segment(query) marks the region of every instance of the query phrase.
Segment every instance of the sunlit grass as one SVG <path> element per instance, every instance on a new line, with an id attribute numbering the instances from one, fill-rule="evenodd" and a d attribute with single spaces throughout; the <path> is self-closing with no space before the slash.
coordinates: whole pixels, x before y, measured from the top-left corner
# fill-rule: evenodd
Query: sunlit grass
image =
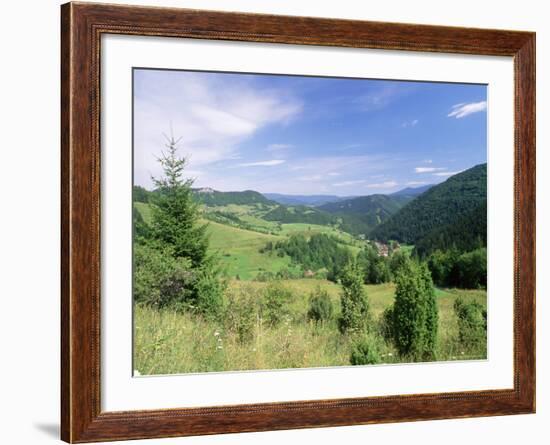
<path id="1" fill-rule="evenodd" d="M 268 327 L 259 317 L 255 321 L 252 340 L 242 343 L 237 335 L 226 328 L 223 323 L 206 320 L 199 316 L 186 313 L 177 313 L 167 310 L 161 311 L 137 305 L 134 312 L 135 327 L 134 366 L 142 375 L 196 372 L 337 366 L 349 366 L 351 339 L 338 331 L 338 323 L 340 286 L 329 281 L 310 279 L 284 280 L 284 285 L 292 289 L 294 297 L 289 306 L 290 316 L 276 327 Z M 486 292 L 482 290 L 437 289 L 437 298 L 439 313 L 439 330 L 437 350 L 437 360 L 486 359 L 486 344 L 474 350 L 463 350 L 457 340 L 457 321 L 453 309 L 454 299 L 459 296 L 468 301 L 476 301 L 486 307 Z M 393 303 L 394 284 L 365 285 L 370 302 L 373 319 L 372 331 L 379 346 L 382 363 L 398 363 L 402 361 L 391 344 L 384 341 L 376 331 L 376 323 L 384 309 Z M 333 320 L 318 325 L 306 319 L 310 293 L 318 286 L 326 289 L 335 305 L 336 313 Z M 230 294 L 236 294 L 244 285 L 259 295 L 267 283 L 237 281 L 230 282 Z"/>

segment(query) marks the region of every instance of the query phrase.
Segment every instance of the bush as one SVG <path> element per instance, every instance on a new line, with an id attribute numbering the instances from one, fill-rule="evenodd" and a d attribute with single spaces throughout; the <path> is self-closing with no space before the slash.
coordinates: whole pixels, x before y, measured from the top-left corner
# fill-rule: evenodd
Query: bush
<path id="1" fill-rule="evenodd" d="M 410 260 L 407 254 L 406 254 L 400 250 L 395 250 L 392 254 L 389 261 L 389 267 L 391 274 L 395 277 L 403 267 L 405 267 Z"/>
<path id="2" fill-rule="evenodd" d="M 453 308 L 458 321 L 458 339 L 461 344 L 462 345 L 468 348 L 476 347 L 487 341 L 486 340 L 487 328 L 486 316 L 486 312 L 481 304 L 474 302 L 466 302 L 460 298 L 457 298 L 454 303 Z"/>
<path id="3" fill-rule="evenodd" d="M 333 315 L 333 304 L 329 295 L 327 291 L 318 287 L 317 287 L 316 291 L 310 295 L 309 309 L 307 313 L 307 318 L 316 322 L 323 322 L 331 320 Z"/>
<path id="4" fill-rule="evenodd" d="M 487 248 L 481 248 L 473 251 L 462 254 L 458 260 L 457 267 L 460 272 L 460 287 L 471 288 L 486 288 L 487 284 Z"/>
<path id="5" fill-rule="evenodd" d="M 394 334 L 394 309 L 393 305 L 386 308 L 383 312 L 380 317 L 379 324 L 379 331 L 381 336 L 387 341 L 393 340 Z"/>
<path id="6" fill-rule="evenodd" d="M 255 278 L 255 281 L 262 282 L 266 282 L 274 280 L 275 277 L 273 273 L 272 272 L 264 271 L 259 271 Z"/>
<path id="7" fill-rule="evenodd" d="M 356 264 L 349 264 L 342 273 L 341 280 L 343 288 L 343 292 L 341 296 L 341 317 L 339 321 L 339 328 L 342 333 L 359 333 L 367 330 L 369 322 L 369 303 L 367 294 L 363 286 L 363 279 L 361 273 Z"/>
<path id="8" fill-rule="evenodd" d="M 212 267 L 206 267 L 198 271 L 196 281 L 194 284 L 196 295 L 195 307 L 196 311 L 207 317 L 220 318 L 223 312 L 224 302 L 224 293 L 227 287 L 226 282 L 219 277 L 219 273 Z"/>
<path id="9" fill-rule="evenodd" d="M 211 266 L 200 269 L 192 268 L 190 260 L 182 258 L 174 258 L 171 247 L 152 242 L 146 243 L 135 243 L 134 248 L 134 302 L 158 308 L 169 308 L 177 311 L 190 310 L 208 317 L 219 318 L 223 309 L 223 296 L 226 286 L 225 281 L 219 279 L 218 274 Z"/>
<path id="10" fill-rule="evenodd" d="M 365 365 L 376 364 L 380 362 L 380 358 L 378 350 L 375 343 L 371 340 L 367 338 L 362 338 L 354 343 L 352 346 L 352 349 L 350 357 L 350 363 L 353 365 Z"/>
<path id="11" fill-rule="evenodd" d="M 442 252 L 438 250 L 432 253 L 428 259 L 428 265 L 435 283 L 442 286 L 450 286 L 464 288 L 486 288 L 487 282 L 487 248 L 480 248 L 470 252 L 460 253 L 454 249 Z"/>
<path id="12" fill-rule="evenodd" d="M 190 261 L 183 259 L 177 259 L 172 256 L 172 249 L 168 247 L 162 247 L 151 244 L 136 244 L 134 246 L 134 301 L 153 307 L 160 308 L 170 307 L 179 311 L 194 305 L 195 296 L 193 290 L 193 284 L 196 278 L 195 273 L 191 268 Z"/>
<path id="13" fill-rule="evenodd" d="M 225 321 L 227 329 L 235 333 L 238 339 L 242 343 L 246 343 L 252 340 L 254 336 L 254 331 L 257 319 L 257 311 L 256 296 L 253 289 L 246 287 L 241 289 L 238 293 L 228 295 L 228 303 L 225 312 Z"/>
<path id="14" fill-rule="evenodd" d="M 437 303 L 430 273 L 425 264 L 420 265 L 411 261 L 407 266 L 401 269 L 396 278 L 396 290 L 392 324 L 395 344 L 400 354 L 415 360 L 430 360 L 435 358 L 435 351 L 437 335 L 438 317 Z"/>
<path id="15" fill-rule="evenodd" d="M 290 302 L 293 296 L 292 291 L 287 288 L 280 283 L 275 281 L 270 283 L 266 288 L 264 292 L 261 310 L 262 317 L 270 326 L 275 326 L 281 322 L 289 313 L 288 303 Z"/>

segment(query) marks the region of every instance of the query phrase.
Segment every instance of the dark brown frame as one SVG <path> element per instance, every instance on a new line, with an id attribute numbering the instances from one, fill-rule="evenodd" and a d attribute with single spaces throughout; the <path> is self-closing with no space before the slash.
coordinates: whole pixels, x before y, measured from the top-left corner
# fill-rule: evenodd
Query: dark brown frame
<path id="1" fill-rule="evenodd" d="M 69 3 L 61 6 L 61 149 L 61 231 L 62 235 L 61 252 L 61 438 L 68 442 L 84 442 L 330 426 L 527 413 L 535 413 L 535 33 L 523 32 L 282 16 L 82 3 Z M 100 37 L 104 33 L 295 44 L 509 56 L 514 57 L 515 77 L 515 163 L 514 312 L 514 389 L 273 403 L 219 407 L 120 412 L 102 412 L 100 406 L 100 123 Z"/>

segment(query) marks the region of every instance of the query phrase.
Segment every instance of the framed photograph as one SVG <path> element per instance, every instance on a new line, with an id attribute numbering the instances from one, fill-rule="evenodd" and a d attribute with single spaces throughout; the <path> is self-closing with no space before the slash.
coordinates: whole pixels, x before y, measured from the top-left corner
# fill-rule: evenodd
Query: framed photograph
<path id="1" fill-rule="evenodd" d="M 62 439 L 70 443 L 530 413 L 535 409 L 535 33 L 146 7 L 69 3 L 62 6 L 62 297 Z"/>

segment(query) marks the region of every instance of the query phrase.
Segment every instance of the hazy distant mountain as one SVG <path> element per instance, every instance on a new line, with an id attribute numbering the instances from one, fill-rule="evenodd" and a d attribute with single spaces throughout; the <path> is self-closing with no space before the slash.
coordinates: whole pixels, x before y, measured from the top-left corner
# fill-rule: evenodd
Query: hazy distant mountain
<path id="1" fill-rule="evenodd" d="M 264 193 L 263 195 L 268 199 L 284 205 L 295 205 L 316 206 L 320 206 L 327 203 L 347 199 L 346 197 L 341 197 L 333 195 L 291 195 L 275 193 Z"/>
<path id="2" fill-rule="evenodd" d="M 428 184 L 430 185 L 426 185 L 418 187 L 408 187 L 406 188 L 393 193 L 389 196 L 406 196 L 415 197 L 419 195 L 420 195 L 428 190 L 433 187 L 433 184 Z"/>

